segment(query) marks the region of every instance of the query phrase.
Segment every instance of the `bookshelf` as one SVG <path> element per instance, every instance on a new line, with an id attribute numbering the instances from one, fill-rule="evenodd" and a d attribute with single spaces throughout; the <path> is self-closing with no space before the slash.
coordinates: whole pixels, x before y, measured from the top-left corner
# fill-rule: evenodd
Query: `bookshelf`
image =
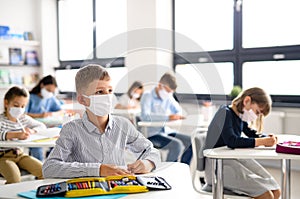
<path id="1" fill-rule="evenodd" d="M 0 93 L 13 85 L 21 85 L 30 88 L 37 83 L 37 79 L 41 72 L 41 67 L 38 65 L 25 65 L 25 52 L 28 51 L 32 52 L 32 51 L 36 52 L 39 60 L 40 52 L 40 42 L 33 40 L 27 41 L 29 40 L 0 40 Z M 10 64 L 10 58 L 9 49 L 13 49 L 11 48 L 17 49 L 21 49 L 22 63 L 14 65 Z"/>

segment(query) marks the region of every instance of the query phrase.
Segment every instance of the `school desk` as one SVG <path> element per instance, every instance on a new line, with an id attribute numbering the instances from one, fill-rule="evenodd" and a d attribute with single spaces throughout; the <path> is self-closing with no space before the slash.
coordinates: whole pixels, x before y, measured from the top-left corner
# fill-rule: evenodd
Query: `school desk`
<path id="1" fill-rule="evenodd" d="M 138 127 L 142 128 L 141 129 L 141 131 L 146 138 L 148 134 L 146 130 L 150 127 L 164 127 L 166 126 L 177 130 L 183 133 L 192 134 L 190 133 L 194 131 L 197 129 L 202 132 L 208 131 L 207 130 L 208 126 L 208 122 L 204 121 L 203 119 L 203 115 L 189 115 L 184 119 L 180 120 L 166 121 L 142 121 L 138 122 Z"/>
<path id="2" fill-rule="evenodd" d="M 212 159 L 213 165 L 212 173 L 213 181 L 213 198 L 218 199 L 223 198 L 223 179 L 222 175 L 223 171 L 222 159 L 258 159 L 277 160 L 281 160 L 281 199 L 290 199 L 291 192 L 290 179 L 290 174 L 291 160 L 300 160 L 300 155 L 287 154 L 281 153 L 277 153 L 274 147 L 265 147 L 247 148 L 231 149 L 227 147 L 218 147 L 220 148 L 208 149 L 204 150 L 204 156 Z M 278 135 L 278 142 L 288 141 L 291 140 L 296 141 L 300 141 L 300 136 L 283 134 Z"/>
<path id="3" fill-rule="evenodd" d="M 145 175 L 153 175 L 162 177 L 172 186 L 172 190 L 155 191 L 151 191 L 143 193 L 130 194 L 126 194 L 126 196 L 121 198 L 128 199 L 145 199 L 168 198 L 181 198 L 198 199 L 202 196 L 193 189 L 189 166 L 185 164 L 177 162 L 164 162 L 153 172 Z M 37 189 L 38 186 L 48 184 L 59 182 L 63 181 L 63 179 L 47 179 L 43 180 L 26 181 L 24 182 L 0 186 L 0 197 L 7 198 L 23 198 L 17 195 L 17 194 L 21 192 L 25 192 Z"/>

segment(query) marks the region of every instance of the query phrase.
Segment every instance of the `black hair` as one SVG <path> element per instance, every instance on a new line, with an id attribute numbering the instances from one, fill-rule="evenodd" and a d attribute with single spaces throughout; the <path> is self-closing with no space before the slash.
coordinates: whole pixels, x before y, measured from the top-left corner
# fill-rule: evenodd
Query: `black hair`
<path id="1" fill-rule="evenodd" d="M 7 100 L 9 102 L 15 98 L 16 97 L 21 97 L 19 96 L 25 97 L 29 97 L 29 93 L 28 93 L 27 89 L 16 86 L 14 86 L 10 88 L 6 93 L 4 97 L 4 100 Z M 6 109 L 4 106 L 4 110 L 6 111 Z"/>
<path id="2" fill-rule="evenodd" d="M 57 83 L 55 78 L 53 76 L 49 75 L 47 76 L 46 76 L 40 80 L 38 84 L 30 91 L 30 94 L 39 94 L 41 91 L 41 84 L 46 85 L 52 85 L 52 84 L 56 86 L 54 87 L 57 87 Z"/>

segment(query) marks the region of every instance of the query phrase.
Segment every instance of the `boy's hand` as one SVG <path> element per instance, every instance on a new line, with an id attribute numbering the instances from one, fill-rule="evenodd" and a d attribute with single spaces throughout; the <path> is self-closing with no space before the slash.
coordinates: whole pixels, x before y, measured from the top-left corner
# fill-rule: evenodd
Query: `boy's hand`
<path id="1" fill-rule="evenodd" d="M 137 161 L 131 164 L 128 164 L 127 167 L 128 170 L 132 172 L 130 173 L 147 173 L 152 172 L 150 171 L 154 168 L 154 164 L 151 161 L 147 160 L 137 160 Z"/>
<path id="2" fill-rule="evenodd" d="M 130 171 L 120 168 L 114 165 L 102 164 L 101 163 L 100 170 L 100 176 L 107 176 L 124 175 L 129 175 L 131 174 Z"/>

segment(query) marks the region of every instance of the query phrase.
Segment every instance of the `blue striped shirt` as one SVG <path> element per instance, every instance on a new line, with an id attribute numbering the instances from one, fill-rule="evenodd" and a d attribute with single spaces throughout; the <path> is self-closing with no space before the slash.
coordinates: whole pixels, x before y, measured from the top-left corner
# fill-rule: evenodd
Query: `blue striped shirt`
<path id="1" fill-rule="evenodd" d="M 146 159 L 152 161 L 156 168 L 160 162 L 160 155 L 158 150 L 154 148 L 151 142 L 147 139 L 134 127 L 130 121 L 122 117 L 113 115 L 109 115 L 109 120 L 104 133 L 101 133 L 93 123 L 89 121 L 87 114 L 85 113 L 82 119 L 74 120 L 64 125 L 60 133 L 60 138 L 56 141 L 56 145 L 46 160 L 43 165 L 43 174 L 45 178 L 68 178 L 93 176 L 95 177 L 100 175 L 100 167 L 102 163 L 123 166 L 125 165 L 125 150 L 130 150 L 138 156 L 144 149 L 147 149 L 146 153 L 143 155 L 142 159 Z"/>

